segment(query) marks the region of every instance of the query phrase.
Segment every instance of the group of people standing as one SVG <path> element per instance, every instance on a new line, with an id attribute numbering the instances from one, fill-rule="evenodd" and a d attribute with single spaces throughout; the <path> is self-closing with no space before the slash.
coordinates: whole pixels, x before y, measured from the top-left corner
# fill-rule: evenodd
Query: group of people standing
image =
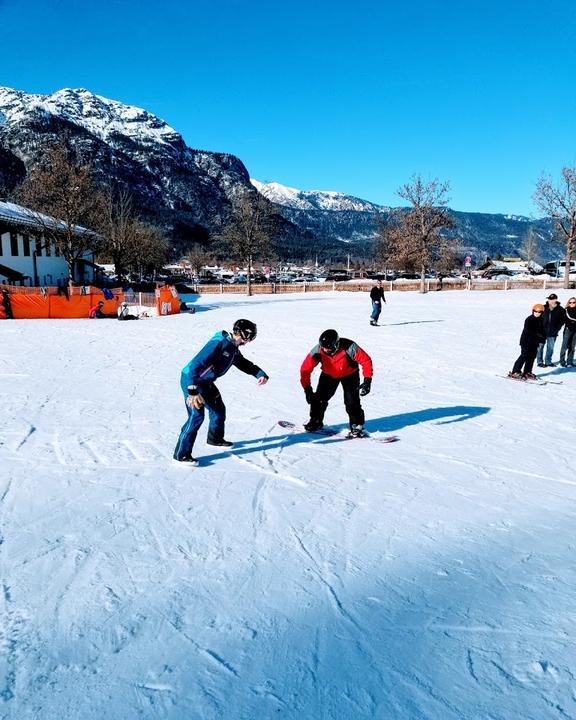
<path id="1" fill-rule="evenodd" d="M 533 380 L 537 377 L 533 372 L 533 365 L 536 360 L 538 367 L 554 367 L 553 354 L 559 333 L 564 327 L 559 364 L 563 367 L 576 367 L 574 360 L 576 344 L 576 297 L 569 298 L 565 308 L 561 305 L 556 294 L 552 293 L 548 296 L 545 304 L 538 303 L 533 306 L 531 315 L 526 318 L 520 340 L 521 352 L 508 376 L 517 379 Z"/>

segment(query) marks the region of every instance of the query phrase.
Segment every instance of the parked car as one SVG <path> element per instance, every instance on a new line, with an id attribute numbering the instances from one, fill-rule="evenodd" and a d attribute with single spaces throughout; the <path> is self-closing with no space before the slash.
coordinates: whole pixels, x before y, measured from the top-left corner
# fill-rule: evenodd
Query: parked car
<path id="1" fill-rule="evenodd" d="M 515 275 L 513 271 L 506 268 L 491 267 L 486 270 L 482 272 L 481 277 L 485 279 L 507 279 Z"/>
<path id="2" fill-rule="evenodd" d="M 565 273 L 566 265 L 566 261 L 553 261 L 545 264 L 544 271 L 553 277 L 564 277 Z M 576 261 L 571 261 L 569 271 L 570 275 L 576 273 Z"/>

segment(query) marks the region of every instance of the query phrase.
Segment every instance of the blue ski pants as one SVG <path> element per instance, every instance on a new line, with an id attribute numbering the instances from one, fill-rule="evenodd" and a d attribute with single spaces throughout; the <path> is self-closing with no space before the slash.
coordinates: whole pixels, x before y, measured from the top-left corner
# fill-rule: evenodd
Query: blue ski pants
<path id="1" fill-rule="evenodd" d="M 181 386 L 184 396 L 188 418 L 181 430 L 174 453 L 174 458 L 179 460 L 191 457 L 194 443 L 198 432 L 205 418 L 205 409 L 208 409 L 209 417 L 208 441 L 217 443 L 224 438 L 224 429 L 226 414 L 226 409 L 219 391 L 213 383 L 206 383 L 198 390 L 204 399 L 205 405 L 200 409 L 190 408 L 186 402 L 189 396 L 188 389 L 189 379 L 185 376 L 181 377 Z"/>
<path id="2" fill-rule="evenodd" d="M 381 313 L 382 307 L 382 303 L 379 301 L 372 301 L 372 310 L 371 319 L 373 322 L 377 322 Z"/>

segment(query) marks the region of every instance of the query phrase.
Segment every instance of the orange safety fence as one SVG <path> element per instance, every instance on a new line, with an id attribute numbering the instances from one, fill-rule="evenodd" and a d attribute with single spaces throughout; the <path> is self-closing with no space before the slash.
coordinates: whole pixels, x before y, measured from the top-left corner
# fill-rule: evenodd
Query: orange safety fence
<path id="1" fill-rule="evenodd" d="M 82 292 L 78 293 L 79 288 L 72 288 L 73 292 L 68 297 L 56 288 L 18 288 L 11 286 L 9 288 L 3 287 L 8 290 L 14 319 L 39 319 L 88 318 L 90 309 L 100 301 L 104 302 L 102 313 L 116 317 L 119 305 L 123 302 L 123 293 L 122 289 L 110 291 L 114 294 L 112 299 L 105 299 L 104 295 L 100 289 L 91 287 L 81 288 Z M 5 319 L 5 311 L 0 315 L 0 319 Z"/>
<path id="2" fill-rule="evenodd" d="M 156 290 L 156 303 L 158 315 L 169 315 L 178 314 L 180 311 L 180 301 L 177 290 L 172 286 L 164 286 Z"/>
<path id="3" fill-rule="evenodd" d="M 8 290 L 14 319 L 63 318 L 88 318 L 90 310 L 100 301 L 105 302 L 102 311 L 105 315 L 115 316 L 125 299 L 124 291 L 120 289 L 112 289 L 113 299 L 105 299 L 102 290 L 90 286 L 65 289 L 54 287 L 41 288 L 33 287 L 21 287 L 2 285 L 0 290 Z M 180 299 L 174 286 L 165 286 L 156 290 L 154 297 L 140 293 L 128 293 L 127 299 L 134 304 L 141 300 L 146 306 L 154 299 L 158 315 L 171 315 L 180 313 Z M 0 300 L 0 319 L 6 319 L 6 312 Z"/>

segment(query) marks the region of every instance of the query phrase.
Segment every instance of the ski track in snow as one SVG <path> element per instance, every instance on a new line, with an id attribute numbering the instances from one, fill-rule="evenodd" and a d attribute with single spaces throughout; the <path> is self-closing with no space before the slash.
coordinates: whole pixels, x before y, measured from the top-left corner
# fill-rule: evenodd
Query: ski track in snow
<path id="1" fill-rule="evenodd" d="M 573 528 L 575 511 L 573 428 L 576 373 L 553 371 L 564 383 L 532 391 L 497 378 L 514 362 L 522 321 L 539 293 L 518 290 L 513 293 L 393 293 L 385 308 L 380 329 L 368 327 L 369 304 L 361 292 L 290 297 L 290 318 L 279 298 L 202 298 L 205 313 L 116 325 L 77 321 L 29 321 L 0 323 L 5 357 L 0 357 L 0 507 L 2 514 L 0 533 L 0 718 L 8 720 L 183 718 L 242 720 L 277 717 L 304 719 L 548 720 L 576 718 L 576 613 Z M 374 356 L 375 376 L 372 393 L 363 400 L 371 435 L 399 434 L 401 444 L 346 443 L 277 428 L 278 418 L 303 423 L 308 411 L 298 383 L 298 366 L 322 330 L 335 324 L 343 335 L 354 338 Z M 265 388 L 234 370 L 218 382 L 228 408 L 227 435 L 237 442 L 229 451 L 206 446 L 204 425 L 198 441 L 199 468 L 178 469 L 169 462 L 184 415 L 178 380 L 180 369 L 216 329 L 230 326 L 239 313 L 255 319 L 259 337 L 244 353 L 271 374 Z M 330 403 L 325 422 L 336 428 L 346 426 L 340 391 Z"/>

